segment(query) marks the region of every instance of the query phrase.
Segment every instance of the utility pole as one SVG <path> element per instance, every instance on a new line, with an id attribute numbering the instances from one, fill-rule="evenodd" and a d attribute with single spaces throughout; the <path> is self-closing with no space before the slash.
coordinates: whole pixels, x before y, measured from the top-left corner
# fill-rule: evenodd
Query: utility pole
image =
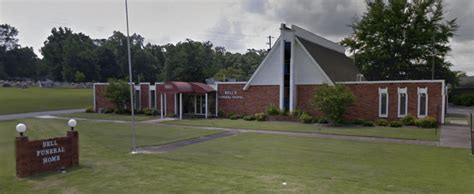
<path id="1" fill-rule="evenodd" d="M 435 72 L 434 73 L 435 68 L 434 61 L 435 54 L 434 39 L 434 33 L 432 36 L 432 80 L 434 80 L 434 76 Z"/>
<path id="2" fill-rule="evenodd" d="M 275 38 L 270 35 L 268 36 L 269 42 L 267 44 L 269 45 L 269 49 L 267 50 L 270 50 L 272 45 L 272 38 Z"/>
<path id="3" fill-rule="evenodd" d="M 136 137 L 135 124 L 134 105 L 135 105 L 134 100 L 134 95 L 133 97 L 134 89 L 134 84 L 132 81 L 132 68 L 131 61 L 130 42 L 129 32 L 128 15 L 128 7 L 127 0 L 125 0 L 126 16 L 127 36 L 128 59 L 129 71 L 129 75 L 130 93 L 130 97 L 131 101 L 130 105 L 131 111 L 131 117 L 132 139 L 132 148 L 131 153 L 133 154 L 135 153 L 136 145 Z"/>

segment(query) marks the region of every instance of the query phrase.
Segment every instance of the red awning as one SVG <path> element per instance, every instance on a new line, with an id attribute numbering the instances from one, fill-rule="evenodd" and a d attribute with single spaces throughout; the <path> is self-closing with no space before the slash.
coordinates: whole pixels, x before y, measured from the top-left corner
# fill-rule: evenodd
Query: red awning
<path id="1" fill-rule="evenodd" d="M 196 82 L 182 82 L 170 81 L 159 85 L 157 85 L 157 92 L 164 93 L 190 93 L 203 94 L 215 91 L 213 88 L 205 84 Z"/>

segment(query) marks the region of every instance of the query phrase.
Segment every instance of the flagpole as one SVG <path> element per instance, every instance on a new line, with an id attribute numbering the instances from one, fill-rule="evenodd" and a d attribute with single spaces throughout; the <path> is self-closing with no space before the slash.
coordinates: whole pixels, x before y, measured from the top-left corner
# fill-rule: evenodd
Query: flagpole
<path id="1" fill-rule="evenodd" d="M 131 107 L 130 105 L 131 111 L 131 118 L 132 138 L 132 146 L 131 153 L 133 154 L 135 153 L 136 145 L 136 137 L 135 124 L 134 105 L 134 98 L 133 93 L 134 89 L 134 85 L 132 81 L 132 70 L 131 59 L 130 42 L 129 31 L 128 12 L 128 7 L 127 0 L 125 0 L 126 16 L 127 37 L 128 60 L 129 70 L 129 77 L 130 91 Z"/>

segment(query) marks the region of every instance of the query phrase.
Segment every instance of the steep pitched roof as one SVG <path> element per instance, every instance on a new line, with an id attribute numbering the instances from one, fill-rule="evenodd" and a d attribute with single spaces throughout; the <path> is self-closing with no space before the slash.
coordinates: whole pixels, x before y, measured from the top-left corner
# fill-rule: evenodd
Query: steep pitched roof
<path id="1" fill-rule="evenodd" d="M 310 54 L 313 59 L 319 64 L 322 69 L 333 82 L 350 81 L 356 81 L 357 77 L 357 74 L 360 74 L 359 70 L 354 64 L 353 60 L 345 55 L 345 54 L 322 46 L 309 41 L 297 36 L 296 38 L 302 43 L 305 48 Z"/>

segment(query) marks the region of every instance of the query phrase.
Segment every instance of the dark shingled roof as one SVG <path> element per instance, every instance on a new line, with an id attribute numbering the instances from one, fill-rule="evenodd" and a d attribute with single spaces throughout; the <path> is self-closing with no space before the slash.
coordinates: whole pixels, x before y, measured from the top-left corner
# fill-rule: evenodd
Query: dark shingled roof
<path id="1" fill-rule="evenodd" d="M 298 39 L 303 45 L 310 54 L 315 61 L 320 65 L 323 70 L 329 77 L 333 82 L 350 81 L 356 81 L 357 77 L 357 74 L 360 74 L 360 72 L 354 64 L 353 60 L 342 53 L 327 48 L 311 42 L 297 36 Z"/>

